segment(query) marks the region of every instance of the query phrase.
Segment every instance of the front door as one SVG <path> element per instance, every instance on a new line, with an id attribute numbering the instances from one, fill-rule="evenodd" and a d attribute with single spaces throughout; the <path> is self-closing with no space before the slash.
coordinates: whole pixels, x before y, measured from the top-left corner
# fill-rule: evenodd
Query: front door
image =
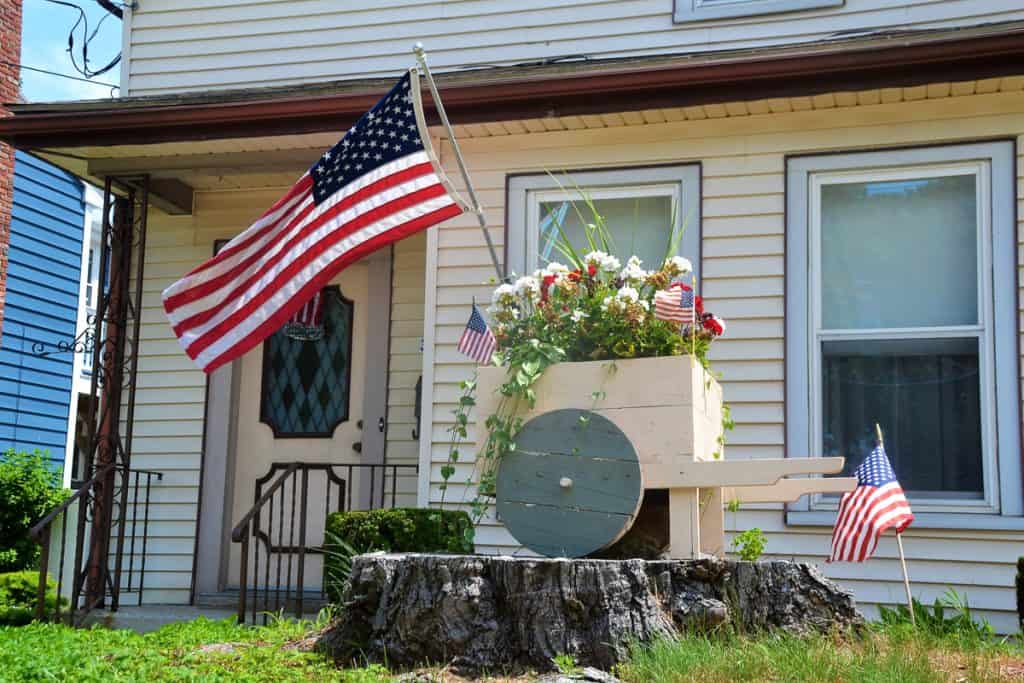
<path id="1" fill-rule="evenodd" d="M 236 407 L 230 525 L 236 524 L 254 505 L 255 482 L 269 472 L 273 463 L 384 463 L 384 429 L 386 402 L 390 276 L 390 253 L 386 251 L 353 264 L 337 276 L 324 291 L 323 338 L 316 341 L 295 340 L 280 332 L 244 356 L 237 364 Z M 328 490 L 323 472 L 310 473 L 307 496 L 309 513 L 306 520 L 307 546 L 322 543 L 328 498 L 333 495 L 330 508 L 337 509 L 337 489 Z M 299 519 L 291 519 L 291 483 L 275 511 L 274 534 L 276 540 L 279 524 L 296 525 L 296 544 Z M 364 507 L 369 498 L 369 486 L 355 474 L 346 490 L 353 508 Z M 319 588 L 320 566 L 319 556 L 308 556 L 305 589 Z M 237 544 L 232 544 L 226 585 L 238 586 L 240 552 Z M 262 485 L 265 492 L 276 479 L 277 473 Z M 270 510 L 262 511 L 264 526 Z"/>

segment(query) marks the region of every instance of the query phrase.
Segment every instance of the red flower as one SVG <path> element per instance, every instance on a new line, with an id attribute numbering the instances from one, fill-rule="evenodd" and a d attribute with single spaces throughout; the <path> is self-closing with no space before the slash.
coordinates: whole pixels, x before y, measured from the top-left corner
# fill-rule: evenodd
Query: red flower
<path id="1" fill-rule="evenodd" d="M 702 326 L 715 336 L 721 336 L 725 330 L 725 323 L 719 318 L 711 313 L 707 313 L 702 316 Z"/>
<path id="2" fill-rule="evenodd" d="M 699 295 L 695 295 L 695 304 L 696 314 L 699 316 L 703 316 L 705 311 L 704 312 L 704 307 L 702 297 Z"/>
<path id="3" fill-rule="evenodd" d="M 555 283 L 556 277 L 555 275 L 550 274 L 543 277 L 541 284 L 541 301 L 544 302 L 548 300 L 550 287 Z"/>
<path id="4" fill-rule="evenodd" d="M 574 282 L 578 282 L 581 278 L 581 272 L 579 268 L 570 272 L 567 276 L 570 281 Z"/>
<path id="5" fill-rule="evenodd" d="M 596 265 L 592 264 L 588 264 L 588 274 L 592 277 L 596 275 L 597 273 L 597 269 Z"/>

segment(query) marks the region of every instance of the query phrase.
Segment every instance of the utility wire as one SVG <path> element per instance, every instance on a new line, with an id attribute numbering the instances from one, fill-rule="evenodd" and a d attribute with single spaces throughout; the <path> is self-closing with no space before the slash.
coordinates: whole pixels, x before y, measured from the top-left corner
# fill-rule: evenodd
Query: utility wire
<path id="1" fill-rule="evenodd" d="M 78 12 L 78 17 L 68 34 L 68 52 L 74 69 L 87 79 L 101 75 L 109 71 L 117 65 L 121 59 L 120 53 L 103 67 L 97 70 L 90 69 L 89 64 L 88 49 L 90 42 L 94 39 L 104 22 L 111 16 L 116 16 L 108 10 L 96 25 L 92 31 L 89 30 L 89 19 L 83 8 L 75 3 L 62 0 L 45 0 L 48 2 L 73 9 Z M 82 62 L 80 67 L 75 56 L 75 32 L 80 25 L 83 29 L 83 41 L 81 46 Z"/>
<path id="2" fill-rule="evenodd" d="M 0 62 L 6 66 L 31 71 L 78 81 L 112 88 L 119 89 L 117 84 L 93 80 L 76 76 L 25 65 L 13 62 L 4 61 Z"/>

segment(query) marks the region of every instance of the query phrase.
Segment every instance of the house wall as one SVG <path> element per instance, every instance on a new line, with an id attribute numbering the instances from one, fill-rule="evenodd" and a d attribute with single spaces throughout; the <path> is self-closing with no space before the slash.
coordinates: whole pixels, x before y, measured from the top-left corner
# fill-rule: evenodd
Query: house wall
<path id="1" fill-rule="evenodd" d="M 706 107 L 703 120 L 665 121 L 664 114 L 587 117 L 600 128 L 570 130 L 555 119 L 547 132 L 543 126 L 488 125 L 495 137 L 464 137 L 461 144 L 499 249 L 503 239 L 505 180 L 508 173 L 699 161 L 703 172 L 702 227 L 703 291 L 708 307 L 728 320 L 728 334 L 713 346 L 713 368 L 721 373 L 725 396 L 737 424 L 725 452 L 728 460 L 784 456 L 784 179 L 786 154 L 1008 137 L 1024 142 L 1024 96 L 1018 82 L 1011 92 L 981 94 L 982 87 L 939 86 L 912 90 L 913 101 L 892 101 L 899 91 L 837 94 L 811 99 Z M 472 299 L 488 300 L 492 288 L 485 283 L 492 271 L 482 236 L 473 216 L 463 216 L 430 233 L 428 244 L 427 376 L 432 378 L 431 440 L 420 455 L 432 476 L 421 481 L 421 501 L 440 502 L 440 469 L 449 452 L 448 426 L 459 395 L 458 382 L 472 375 L 472 367 L 456 348 Z M 1005 632 L 1017 631 L 1013 592 L 1014 563 L 1024 547 L 1024 532 L 911 529 L 903 535 L 915 594 L 929 602 L 952 586 L 968 595 L 971 606 Z M 748 506 L 725 517 L 730 532 L 759 527 L 768 535 L 767 556 L 813 562 L 853 590 L 870 615 L 877 604 L 904 602 L 896 545 L 891 535 L 882 539 L 874 559 L 862 565 L 825 565 L 831 527 L 786 527 L 781 506 Z M 517 551 L 516 541 L 491 517 L 477 529 L 478 550 L 491 553 Z M 449 502 L 473 499 L 460 484 L 471 474 L 472 433 L 446 496 Z M 1018 213 L 1024 216 L 1024 157 L 1017 157 Z M 458 177 L 448 148 L 442 150 L 453 178 Z"/>
<path id="2" fill-rule="evenodd" d="M 196 193 L 193 216 L 169 216 L 151 208 L 148 222 L 143 304 L 132 462 L 133 467 L 164 472 L 164 481 L 154 484 L 145 583 L 146 603 L 188 603 L 193 562 L 202 454 L 206 378 L 185 355 L 170 328 L 161 304 L 161 291 L 185 273 L 211 256 L 215 239 L 229 239 L 243 230 L 285 192 L 286 186 L 257 189 Z M 420 235 L 396 244 L 394 256 L 389 396 L 389 424 L 386 454 L 388 462 L 417 463 L 417 447 L 411 436 L 413 421 L 413 390 L 420 366 L 419 339 L 422 334 L 425 239 Z M 411 472 L 396 481 L 397 503 L 415 505 L 416 476 Z M 347 453 L 338 459 L 351 459 Z"/>
<path id="3" fill-rule="evenodd" d="M 60 342 L 70 343 L 76 338 L 84 214 L 84 185 L 73 176 L 23 152 L 17 152 L 15 161 L 9 259 L 7 275 L 4 332 L 0 342 L 0 452 L 10 447 L 20 450 L 45 450 L 56 467 L 64 464 L 75 354 L 57 348 Z"/>
<path id="4" fill-rule="evenodd" d="M 735 49 L 820 40 L 841 32 L 881 28 L 888 30 L 921 29 L 1024 19 L 1024 9 L 1017 0 L 848 0 L 837 8 L 673 24 L 673 0 L 565 0 L 557 3 L 523 0 L 512 5 L 501 0 L 388 0 L 365 5 L 324 0 L 257 0 L 240 5 L 230 0 L 147 0 L 134 10 L 125 10 L 122 79 L 125 95 L 147 95 L 185 91 L 318 82 L 364 76 L 390 76 L 412 65 L 411 48 L 415 41 L 423 41 L 438 71 L 473 65 L 505 65 L 572 55 L 596 58 Z"/>

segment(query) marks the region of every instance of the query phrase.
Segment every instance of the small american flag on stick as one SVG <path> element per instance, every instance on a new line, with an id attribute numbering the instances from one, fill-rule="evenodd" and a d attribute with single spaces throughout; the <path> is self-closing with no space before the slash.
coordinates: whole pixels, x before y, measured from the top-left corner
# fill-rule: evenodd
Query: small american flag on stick
<path id="1" fill-rule="evenodd" d="M 681 283 L 675 283 L 665 290 L 656 292 L 654 300 L 655 306 L 655 318 L 678 324 L 688 324 L 693 323 L 694 319 L 695 294 L 693 289 Z"/>
<path id="2" fill-rule="evenodd" d="M 858 482 L 857 488 L 842 497 L 832 538 L 830 562 L 840 561 L 861 562 L 872 556 L 882 532 L 894 526 L 898 535 L 915 519 L 886 454 L 883 444 L 879 444 L 855 471 Z"/>
<path id="3" fill-rule="evenodd" d="M 411 69 L 332 149 L 328 150 L 264 216 L 227 244 L 218 254 L 163 291 L 163 304 L 173 330 L 188 355 L 207 373 L 237 358 L 277 331 L 341 270 L 370 253 L 463 212 L 466 205 L 457 197 L 438 165 L 425 130 L 417 70 Z"/>
<path id="4" fill-rule="evenodd" d="M 493 354 L 497 347 L 497 341 L 474 303 L 470 318 L 458 343 L 458 350 L 465 355 L 480 364 L 489 364 Z"/>

